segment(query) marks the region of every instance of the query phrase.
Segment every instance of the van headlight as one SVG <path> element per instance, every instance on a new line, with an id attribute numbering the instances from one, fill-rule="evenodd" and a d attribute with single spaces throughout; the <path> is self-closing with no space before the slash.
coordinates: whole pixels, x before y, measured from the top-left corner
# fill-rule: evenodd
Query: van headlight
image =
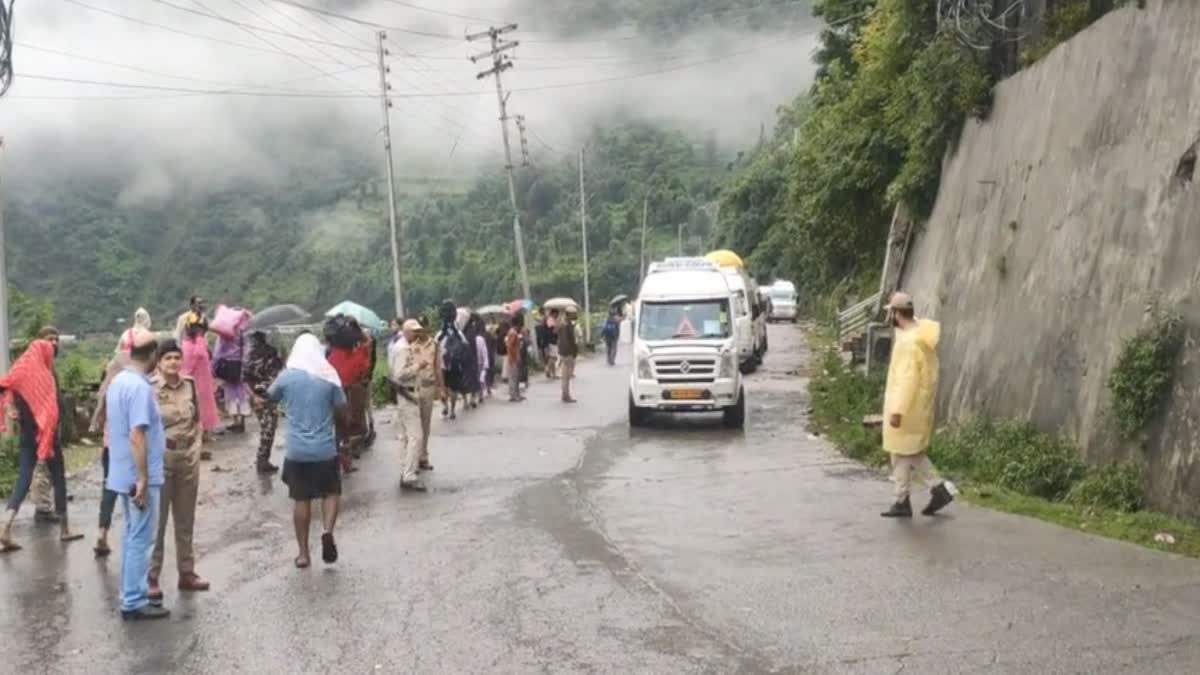
<path id="1" fill-rule="evenodd" d="M 653 371 L 649 356 L 645 354 L 638 354 L 636 358 L 637 368 L 637 377 L 641 380 L 647 380 L 654 379 Z"/>
<path id="2" fill-rule="evenodd" d="M 724 351 L 722 354 L 719 375 L 721 379 L 729 379 L 734 377 L 736 365 L 736 360 L 732 351 Z"/>

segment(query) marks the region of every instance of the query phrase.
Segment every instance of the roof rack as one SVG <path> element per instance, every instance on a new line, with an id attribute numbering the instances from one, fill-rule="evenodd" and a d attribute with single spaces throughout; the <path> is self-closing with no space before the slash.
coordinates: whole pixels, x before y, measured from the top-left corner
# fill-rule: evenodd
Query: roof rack
<path id="1" fill-rule="evenodd" d="M 695 271 L 719 271 L 718 267 L 713 263 L 705 258 L 701 257 L 668 257 L 661 261 L 651 263 L 649 269 L 649 273 L 672 271 L 692 270 Z"/>

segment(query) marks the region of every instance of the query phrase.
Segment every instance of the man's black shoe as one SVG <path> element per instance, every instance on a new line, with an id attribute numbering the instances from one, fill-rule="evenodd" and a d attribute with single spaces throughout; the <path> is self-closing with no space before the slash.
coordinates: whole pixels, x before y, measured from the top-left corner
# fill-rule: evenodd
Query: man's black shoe
<path id="1" fill-rule="evenodd" d="M 931 499 L 928 505 L 923 509 L 922 514 L 926 516 L 933 516 L 952 502 L 955 499 L 943 482 L 931 488 Z"/>
<path id="2" fill-rule="evenodd" d="M 273 474 L 279 471 L 279 467 L 267 461 L 268 462 L 260 462 L 256 463 L 256 469 L 259 474 L 266 475 Z"/>
<path id="3" fill-rule="evenodd" d="M 165 619 L 170 616 L 170 610 L 164 608 L 159 606 L 148 605 L 139 609 L 130 611 L 121 610 L 121 616 L 124 621 L 136 621 Z"/>
<path id="4" fill-rule="evenodd" d="M 910 499 L 906 496 L 904 499 L 893 504 L 890 509 L 880 514 L 883 518 L 911 518 L 913 514 Z"/>

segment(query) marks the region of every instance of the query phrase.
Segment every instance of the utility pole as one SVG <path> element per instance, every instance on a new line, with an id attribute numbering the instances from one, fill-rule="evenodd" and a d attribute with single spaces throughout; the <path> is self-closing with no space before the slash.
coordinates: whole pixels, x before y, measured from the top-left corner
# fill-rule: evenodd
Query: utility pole
<path id="1" fill-rule="evenodd" d="M 585 150 L 581 147 L 579 155 L 580 205 L 582 236 L 584 301 L 584 311 L 585 319 L 584 330 L 585 342 L 591 345 L 591 333 L 589 270 L 587 222 L 586 213 L 587 199 L 584 176 L 584 164 Z"/>
<path id="2" fill-rule="evenodd" d="M 526 133 L 525 119 L 524 115 L 516 115 L 515 119 L 519 134 L 522 156 L 522 166 L 527 167 L 531 165 L 527 138 Z"/>
<path id="3" fill-rule="evenodd" d="M 641 246 L 639 276 L 639 292 L 644 279 L 646 268 L 646 240 L 649 194 L 644 197 L 643 210 L 643 214 L 641 232 Z"/>
<path id="4" fill-rule="evenodd" d="M 7 285 L 6 252 L 3 212 L 2 185 L 0 185 L 0 371 L 5 373 L 9 370 L 10 362 Z M 0 136 L 0 162 L 3 157 L 4 139 Z"/>
<path id="5" fill-rule="evenodd" d="M 396 205 L 394 190 L 394 170 L 390 128 L 390 117 L 389 110 L 391 102 L 388 96 L 390 85 L 387 81 L 387 74 L 390 70 L 385 62 L 385 57 L 388 53 L 384 46 L 386 32 L 380 30 L 377 34 L 377 48 L 380 83 L 380 98 L 383 120 L 384 145 L 386 160 L 390 234 L 393 278 L 395 317 L 401 318 L 405 317 L 404 312 L 400 270 L 400 256 L 398 239 Z"/>
<path id="6" fill-rule="evenodd" d="M 501 41 L 501 36 L 516 30 L 518 25 L 514 23 L 497 28 L 493 27 L 486 31 L 466 36 L 467 41 L 471 42 L 485 38 L 490 38 L 490 50 L 469 58 L 473 64 L 489 56 L 492 60 L 493 68 L 477 74 L 477 79 L 481 80 L 490 76 L 495 76 L 503 141 L 505 151 L 506 167 L 510 197 L 513 210 L 513 231 L 524 299 L 532 299 L 527 268 L 520 221 L 520 213 L 516 197 L 514 173 L 510 144 L 507 111 L 507 97 L 504 93 L 501 76 L 504 71 L 513 68 L 513 61 L 503 53 L 519 46 L 519 41 Z"/>

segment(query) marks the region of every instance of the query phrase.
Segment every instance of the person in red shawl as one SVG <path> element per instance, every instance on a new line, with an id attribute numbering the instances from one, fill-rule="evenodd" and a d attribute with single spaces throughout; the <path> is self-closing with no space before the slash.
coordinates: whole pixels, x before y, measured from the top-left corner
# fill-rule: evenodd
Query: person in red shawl
<path id="1" fill-rule="evenodd" d="M 55 510 L 61 518 L 61 541 L 66 542 L 81 539 L 83 535 L 72 533 L 68 524 L 65 467 L 59 431 L 60 408 L 57 384 L 53 368 L 53 360 L 57 352 L 58 336 L 55 332 L 47 338 L 33 341 L 7 374 L 0 378 L 0 391 L 3 395 L 3 422 L 10 418 L 9 407 L 15 408 L 19 428 L 19 476 L 8 505 L 7 517 L 0 532 L 0 554 L 21 549 L 11 538 L 11 528 L 20 507 L 29 491 L 37 464 L 45 464 L 49 470 L 54 492 Z"/>
<path id="2" fill-rule="evenodd" d="M 368 432 L 367 417 L 371 356 L 371 345 L 358 322 L 351 318 L 349 322 L 353 333 L 361 338 L 354 346 L 330 344 L 326 359 L 339 375 L 348 404 L 336 419 L 339 454 L 344 473 L 356 471 L 352 460 L 360 455 Z"/>

